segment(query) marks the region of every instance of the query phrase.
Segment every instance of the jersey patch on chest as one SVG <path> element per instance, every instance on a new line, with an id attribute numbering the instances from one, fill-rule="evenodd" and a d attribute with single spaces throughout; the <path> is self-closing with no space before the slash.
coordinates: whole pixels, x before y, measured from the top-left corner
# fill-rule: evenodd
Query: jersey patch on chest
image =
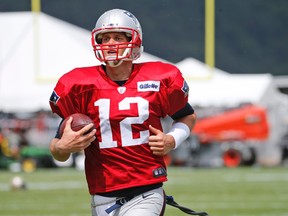
<path id="1" fill-rule="evenodd" d="M 117 88 L 118 92 L 118 93 L 123 94 L 126 92 L 126 87 L 121 86 Z"/>
<path id="2" fill-rule="evenodd" d="M 137 88 L 138 92 L 143 92 L 154 91 L 159 92 L 160 90 L 160 81 L 140 81 L 138 82 L 137 83 Z"/>

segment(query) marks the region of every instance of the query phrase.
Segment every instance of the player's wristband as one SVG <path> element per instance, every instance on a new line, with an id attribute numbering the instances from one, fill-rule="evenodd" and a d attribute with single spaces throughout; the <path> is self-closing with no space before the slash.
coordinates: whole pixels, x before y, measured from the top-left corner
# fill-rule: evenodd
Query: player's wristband
<path id="1" fill-rule="evenodd" d="M 175 149 L 189 137 L 191 133 L 190 128 L 184 123 L 178 122 L 174 124 L 173 124 L 171 129 L 170 130 L 167 134 L 172 135 L 174 137 L 175 141 Z"/>

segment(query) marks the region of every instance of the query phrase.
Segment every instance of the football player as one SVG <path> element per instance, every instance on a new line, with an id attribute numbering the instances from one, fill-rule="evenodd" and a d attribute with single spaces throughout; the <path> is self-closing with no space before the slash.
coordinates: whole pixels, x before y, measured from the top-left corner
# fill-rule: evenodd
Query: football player
<path id="1" fill-rule="evenodd" d="M 135 16 L 126 10 L 114 9 L 106 12 L 98 19 L 92 34 L 92 44 L 96 58 L 104 64 L 96 66 L 76 68 L 62 76 L 58 81 L 50 99 L 50 104 L 52 111 L 64 119 L 74 113 L 83 113 L 93 119 L 96 129 L 86 134 L 93 126 L 92 124 L 86 126 L 78 132 L 74 132 L 71 128 L 72 118 L 68 120 L 62 137 L 57 133 L 50 145 L 51 153 L 56 160 L 63 161 L 67 160 L 71 153 L 85 150 L 85 172 L 91 198 L 92 216 L 112 215 L 125 216 L 136 216 L 163 215 L 165 208 L 165 196 L 162 188 L 163 182 L 167 181 L 166 167 L 163 156 L 179 146 L 190 135 L 196 119 L 193 108 L 188 104 L 188 92 L 189 88 L 178 68 L 171 64 L 158 62 L 132 63 L 140 56 L 143 49 L 142 44 L 142 32 L 140 24 Z M 174 121 L 171 129 L 167 134 L 163 132 L 161 120 L 169 115 Z"/>

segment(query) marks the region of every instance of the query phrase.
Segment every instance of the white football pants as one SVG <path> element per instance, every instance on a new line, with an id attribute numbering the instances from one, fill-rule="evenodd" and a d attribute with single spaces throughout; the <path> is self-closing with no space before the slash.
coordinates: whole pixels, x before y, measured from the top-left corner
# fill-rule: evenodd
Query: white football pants
<path id="1" fill-rule="evenodd" d="M 92 216 L 157 216 L 164 215 L 165 205 L 165 195 L 161 186 L 160 188 L 154 189 L 146 192 L 135 197 L 129 201 L 125 203 L 119 208 L 116 209 L 109 214 L 105 210 L 112 206 L 116 203 L 116 198 L 110 197 L 105 197 L 97 195 L 92 196 L 91 200 L 91 204 Z"/>

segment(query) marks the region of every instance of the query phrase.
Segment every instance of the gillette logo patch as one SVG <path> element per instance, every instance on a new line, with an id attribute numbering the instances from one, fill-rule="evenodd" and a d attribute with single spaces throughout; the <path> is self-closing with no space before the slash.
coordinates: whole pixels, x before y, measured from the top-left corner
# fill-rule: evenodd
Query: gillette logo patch
<path id="1" fill-rule="evenodd" d="M 137 82 L 137 88 L 139 92 L 155 91 L 159 92 L 160 88 L 160 81 L 144 81 L 140 82 Z"/>

